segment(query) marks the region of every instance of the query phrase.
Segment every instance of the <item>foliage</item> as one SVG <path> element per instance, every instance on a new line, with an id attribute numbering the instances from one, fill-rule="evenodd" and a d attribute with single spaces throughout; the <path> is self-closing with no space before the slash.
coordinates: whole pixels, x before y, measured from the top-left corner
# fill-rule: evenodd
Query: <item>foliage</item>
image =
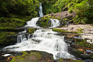
<path id="1" fill-rule="evenodd" d="M 38 15 L 38 11 L 37 13 L 39 5 L 39 1 L 37 0 L 7 0 L 9 1 L 5 0 L 0 0 L 0 16 L 6 16 L 10 14 L 15 14 L 26 15 L 37 16 Z M 34 14 L 31 14 L 32 13 Z"/>
<path id="2" fill-rule="evenodd" d="M 53 6 L 56 2 L 58 0 L 39 0 L 42 4 L 43 2 L 43 13 L 46 14 L 52 13 L 56 12 L 57 9 L 54 7 Z"/>
<path id="3" fill-rule="evenodd" d="M 63 10 L 61 9 L 67 8 L 70 13 L 75 12 L 77 16 L 73 19 L 74 23 L 76 24 L 80 23 L 84 24 L 87 23 L 91 23 L 92 22 L 93 24 L 92 18 L 93 20 L 93 1 L 91 0 L 58 0 L 54 5 L 54 6 L 57 10 L 57 12 L 59 12 Z"/>

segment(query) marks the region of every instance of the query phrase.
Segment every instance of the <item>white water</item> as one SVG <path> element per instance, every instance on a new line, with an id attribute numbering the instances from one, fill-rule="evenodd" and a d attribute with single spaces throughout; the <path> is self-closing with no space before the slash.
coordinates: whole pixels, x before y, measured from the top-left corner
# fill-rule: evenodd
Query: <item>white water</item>
<path id="1" fill-rule="evenodd" d="M 51 21 L 51 27 L 49 28 L 54 28 L 59 26 L 60 24 L 59 20 L 55 19 L 50 19 Z"/>
<path id="2" fill-rule="evenodd" d="M 39 19 L 39 17 L 35 17 L 37 18 L 32 18 L 31 20 L 26 23 L 28 24 L 24 26 L 27 27 L 31 27 L 36 28 L 40 28 L 40 27 L 36 25 L 36 23 Z"/>
<path id="3" fill-rule="evenodd" d="M 41 28 L 37 30 L 33 33 L 33 34 L 32 38 L 27 39 L 29 40 L 23 41 L 20 43 L 18 43 L 15 45 L 8 46 L 4 48 L 5 50 L 16 51 L 27 51 L 34 50 L 45 51 L 49 53 L 53 54 L 54 59 L 62 58 L 66 58 L 75 59 L 73 55 L 69 54 L 67 51 L 68 48 L 66 47 L 68 47 L 66 43 L 64 41 L 64 36 L 60 36 L 56 35 L 57 33 L 58 32 L 54 32 L 50 29 L 45 29 Z"/>
<path id="4" fill-rule="evenodd" d="M 39 12 L 39 17 L 43 17 L 42 5 L 42 3 L 40 3 Z"/>

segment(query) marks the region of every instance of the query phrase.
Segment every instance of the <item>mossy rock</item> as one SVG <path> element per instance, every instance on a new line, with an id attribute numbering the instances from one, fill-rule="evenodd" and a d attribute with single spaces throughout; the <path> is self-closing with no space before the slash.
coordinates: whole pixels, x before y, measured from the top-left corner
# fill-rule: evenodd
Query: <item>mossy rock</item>
<path id="1" fill-rule="evenodd" d="M 49 23 L 49 18 L 47 17 L 42 17 L 42 19 L 41 17 L 37 23 L 40 27 L 47 27 L 51 25 L 51 23 Z"/>
<path id="2" fill-rule="evenodd" d="M 10 44 L 14 42 L 16 42 L 16 33 L 14 32 L 1 32 L 0 35 L 0 46 L 5 46 Z"/>
<path id="3" fill-rule="evenodd" d="M 21 16 L 17 15 L 19 16 L 15 15 L 15 17 L 7 18 L 9 17 L 0 17 L 0 27 L 5 28 L 3 27 L 13 28 L 17 27 L 21 27 L 25 25 L 26 21 L 30 20 L 32 18 L 29 16 Z"/>
<path id="4" fill-rule="evenodd" d="M 53 59 L 52 60 L 53 55 L 51 58 L 51 55 L 45 52 L 37 51 L 32 51 L 29 53 L 25 52 L 24 51 L 22 56 L 17 56 L 10 61 L 11 62 L 48 62 L 48 60 L 52 61 Z"/>
<path id="5" fill-rule="evenodd" d="M 77 45 L 80 46 L 89 48 L 93 49 L 93 44 L 87 43 L 86 40 L 78 39 L 75 40 Z"/>
<path id="6" fill-rule="evenodd" d="M 66 62 L 61 58 L 56 61 L 60 62 Z"/>
<path id="7" fill-rule="evenodd" d="M 43 17 L 39 19 L 40 20 L 36 23 L 41 27 L 45 27 L 43 28 L 50 27 L 51 26 L 51 22 L 50 19 L 53 18 L 51 19 L 56 19 L 60 20 L 60 18 L 58 17 L 46 15 L 46 16 Z"/>
<path id="8" fill-rule="evenodd" d="M 70 32 L 65 30 L 60 29 L 54 28 L 51 30 L 58 32 Z"/>
<path id="9" fill-rule="evenodd" d="M 83 33 L 82 29 L 79 29 L 79 31 L 73 31 L 73 32 L 60 29 L 54 28 L 52 30 L 57 32 L 64 33 L 62 32 L 69 33 L 78 34 L 79 33 Z"/>
<path id="10" fill-rule="evenodd" d="M 12 59 L 10 62 L 38 62 L 40 60 L 41 56 L 39 53 L 33 52 L 32 51 L 29 55 L 27 52 L 23 52 L 23 55 L 22 56 L 18 56 Z"/>
<path id="11" fill-rule="evenodd" d="M 72 60 L 69 62 L 83 62 L 85 61 L 79 60 Z"/>
<path id="12" fill-rule="evenodd" d="M 31 34 L 35 32 L 34 31 L 37 29 L 35 28 L 29 28 L 28 27 L 27 32 Z"/>
<path id="13" fill-rule="evenodd" d="M 83 51 L 75 50 L 74 49 L 73 55 L 78 58 L 79 56 L 80 58 L 81 54 L 83 54 Z"/>
<path id="14" fill-rule="evenodd" d="M 61 62 L 85 62 L 81 60 L 76 60 L 66 59 L 63 59 L 61 58 L 56 61 Z"/>
<path id="15" fill-rule="evenodd" d="M 80 28 L 78 29 L 77 30 L 78 33 L 83 33 L 83 29 Z"/>
<path id="16" fill-rule="evenodd" d="M 0 27 L 0 32 L 17 32 L 24 31 L 24 28 L 19 28 L 7 27 Z"/>

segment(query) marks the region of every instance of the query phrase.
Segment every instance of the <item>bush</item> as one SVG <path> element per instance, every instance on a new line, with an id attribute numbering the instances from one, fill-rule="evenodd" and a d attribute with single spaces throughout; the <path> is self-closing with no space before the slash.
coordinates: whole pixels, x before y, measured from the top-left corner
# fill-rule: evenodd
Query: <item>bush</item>
<path id="1" fill-rule="evenodd" d="M 39 2 L 38 0 L 7 0 L 9 1 L 5 0 L 0 0 L 0 4 L 1 2 L 0 7 L 0 16 L 6 16 L 12 13 L 15 14 L 26 15 L 37 16 L 38 16 L 38 12 Z M 32 15 L 31 14 L 31 13 L 35 13 Z"/>

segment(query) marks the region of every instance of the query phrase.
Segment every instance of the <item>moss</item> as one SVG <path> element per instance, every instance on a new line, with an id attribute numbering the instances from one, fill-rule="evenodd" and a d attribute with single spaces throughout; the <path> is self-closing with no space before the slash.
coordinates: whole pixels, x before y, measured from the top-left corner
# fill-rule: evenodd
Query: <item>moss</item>
<path id="1" fill-rule="evenodd" d="M 12 40 L 10 38 L 11 36 L 15 36 L 17 34 L 14 32 L 1 32 L 0 35 L 0 46 L 2 46 L 10 44 Z"/>
<path id="2" fill-rule="evenodd" d="M 56 61 L 60 62 L 66 62 L 61 58 Z"/>
<path id="3" fill-rule="evenodd" d="M 92 61 L 93 59 L 93 54 L 90 54 L 89 56 Z"/>
<path id="4" fill-rule="evenodd" d="M 52 16 L 47 15 L 43 17 L 39 19 L 40 20 L 36 23 L 40 26 L 43 27 L 47 28 L 45 27 L 50 27 L 51 25 L 51 24 L 50 21 L 51 23 L 50 19 L 53 18 L 51 19 L 56 19 L 61 20 L 61 18 L 60 17 L 56 17 L 54 16 L 56 15 Z"/>
<path id="5" fill-rule="evenodd" d="M 26 21 L 30 20 L 31 17 L 29 16 L 25 17 L 27 16 L 23 17 L 25 16 L 18 16 L 20 17 L 16 16 L 18 17 L 15 16 L 14 18 L 8 18 L 4 17 L 3 20 L 1 16 L 0 19 L 1 17 L 0 23 L 0 27 L 11 27 L 9 28 L 14 27 L 12 28 L 16 27 L 20 27 L 25 25 Z"/>
<path id="6" fill-rule="evenodd" d="M 77 30 L 78 33 L 83 33 L 83 29 L 80 28 L 78 29 Z"/>
<path id="7" fill-rule="evenodd" d="M 76 40 L 76 44 L 80 46 L 89 48 L 93 49 L 93 46 L 92 48 L 93 44 L 90 44 L 85 41 L 87 40 L 83 40 L 79 39 L 80 40 Z"/>
<path id="8" fill-rule="evenodd" d="M 75 50 L 74 49 L 73 55 L 77 57 L 78 57 L 82 56 L 80 55 L 83 54 L 83 51 Z"/>
<path id="9" fill-rule="evenodd" d="M 22 56 L 18 56 L 12 59 L 10 62 L 37 62 L 41 59 L 41 55 L 40 54 L 36 52 L 31 52 L 29 55 L 27 52 L 23 52 L 23 55 Z"/>
<path id="10" fill-rule="evenodd" d="M 35 33 L 33 32 L 37 29 L 35 28 L 29 28 L 27 29 L 28 33 L 32 34 L 30 33 Z"/>
<path id="11" fill-rule="evenodd" d="M 60 29 L 54 28 L 51 30 L 58 32 L 70 32 L 65 30 Z"/>
<path id="12" fill-rule="evenodd" d="M 25 52 L 24 50 L 23 55 L 17 56 L 10 61 L 11 62 L 52 62 L 53 61 L 54 62 L 53 55 L 45 52 L 40 51 L 36 51 L 32 50 L 32 51 Z"/>
<path id="13" fill-rule="evenodd" d="M 58 32 L 63 32 L 74 33 L 78 34 L 79 33 L 83 33 L 81 28 L 80 30 L 79 28 L 79 31 L 74 31 L 72 32 L 60 29 L 54 28 L 51 30 Z"/>
<path id="14" fill-rule="evenodd" d="M 48 17 L 43 17 L 39 19 L 38 23 L 40 27 L 47 27 L 51 25 L 49 22 L 49 18 L 51 17 L 46 16 Z"/>

